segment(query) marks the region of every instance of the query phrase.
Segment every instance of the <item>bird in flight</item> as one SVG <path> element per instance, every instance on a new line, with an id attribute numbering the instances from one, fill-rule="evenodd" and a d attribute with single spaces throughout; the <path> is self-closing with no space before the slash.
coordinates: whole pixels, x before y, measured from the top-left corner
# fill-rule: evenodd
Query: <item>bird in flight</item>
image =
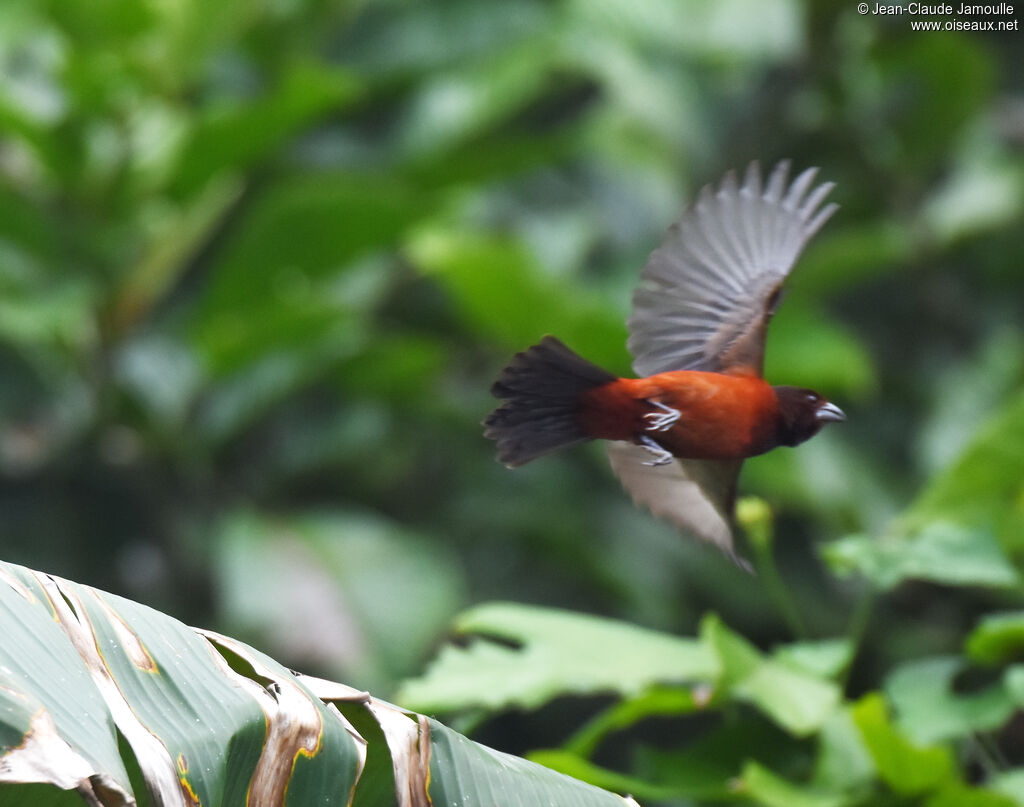
<path id="1" fill-rule="evenodd" d="M 503 403 L 484 420 L 485 436 L 497 441 L 497 460 L 515 468 L 557 449 L 592 439 L 607 440 L 611 467 L 635 502 L 662 518 L 714 544 L 746 568 L 734 550 L 732 522 L 737 480 L 743 460 L 781 446 L 795 446 L 813 437 L 826 423 L 846 419 L 841 409 L 810 389 L 770 385 L 762 376 L 766 328 L 779 302 L 783 284 L 807 242 L 838 208 L 834 203 L 823 205 L 833 183 L 815 184 L 816 168 L 807 169 L 789 183 L 789 162 L 783 161 L 763 181 L 758 163 L 749 164 L 741 184 L 730 171 L 717 188 L 708 186 L 668 232 L 643 269 L 627 324 L 635 378 L 619 378 L 581 357 L 552 335 L 515 356 L 496 381 L 491 391 Z"/>

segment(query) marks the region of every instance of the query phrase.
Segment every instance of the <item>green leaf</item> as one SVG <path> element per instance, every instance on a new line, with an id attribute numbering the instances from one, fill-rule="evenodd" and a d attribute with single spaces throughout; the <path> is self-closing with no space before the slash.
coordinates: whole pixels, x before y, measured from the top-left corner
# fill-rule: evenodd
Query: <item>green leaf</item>
<path id="1" fill-rule="evenodd" d="M 1009 562 L 991 531 L 964 527 L 955 523 L 937 521 L 929 523 L 908 537 L 889 536 L 875 539 L 865 536 L 850 536 L 826 546 L 822 553 L 833 570 L 842 575 L 858 572 L 882 589 L 890 589 L 909 579 L 927 580 L 949 585 L 1006 587 L 1019 585 L 1019 574 Z"/>
<path id="2" fill-rule="evenodd" d="M 112 787 L 130 795 L 137 783 L 128 781 L 113 728 L 115 722 L 127 752 L 144 773 L 148 789 L 158 798 L 189 791 L 202 803 L 244 800 L 248 794 L 271 800 L 287 786 L 298 804 L 310 783 L 319 791 L 351 792 L 360 769 L 360 748 L 348 729 L 282 667 L 266 657 L 220 636 L 213 643 L 224 648 L 237 665 L 233 669 L 206 637 L 167 616 L 139 604 L 80 585 L 7 564 L 0 564 L 0 595 L 12 610 L 2 614 L 4 635 L 18 640 L 0 647 L 0 689 L 33 698 L 42 705 L 39 737 L 48 745 L 21 744 L 34 766 L 21 769 L 12 765 L 18 749 L 6 748 L 7 782 L 52 782 L 63 788 L 101 783 L 105 776 Z M 62 700 L 74 700 L 74 726 L 64 723 Z M 59 662 L 59 677 L 46 678 L 49 657 Z M 31 679 L 18 674 L 27 660 L 34 668 Z M 18 624 L 37 627 L 38 632 L 18 635 Z M 50 629 L 38 630 L 41 620 L 49 620 Z M 6 732 L 19 725 L 8 722 Z"/>
<path id="3" fill-rule="evenodd" d="M 967 736 L 975 732 L 995 730 L 1004 724 L 1015 711 L 1015 705 L 1000 682 L 981 691 L 966 695 L 956 695 L 953 691 L 954 677 L 966 666 L 959 657 L 939 657 L 913 661 L 902 665 L 886 678 L 885 690 L 896 713 L 899 725 L 915 743 L 926 744 Z"/>
<path id="4" fill-rule="evenodd" d="M 966 640 L 965 652 L 968 657 L 979 664 L 994 665 L 1024 656 L 1024 611 L 985 614 Z"/>
<path id="5" fill-rule="evenodd" d="M 1024 768 L 1018 767 L 999 773 L 991 779 L 990 785 L 992 789 L 1011 798 L 1016 806 L 1024 805 Z"/>
<path id="6" fill-rule="evenodd" d="M 837 678 L 849 665 L 853 658 L 854 646 L 851 640 L 843 638 L 790 643 L 776 648 L 773 655 L 776 660 L 792 667 L 801 669 L 813 675 L 824 678 Z"/>
<path id="7" fill-rule="evenodd" d="M 823 726 L 819 734 L 819 749 L 812 781 L 827 791 L 838 791 L 862 794 L 871 788 L 875 779 L 875 766 L 862 737 L 853 719 L 852 707 L 845 705 L 834 713 Z"/>
<path id="8" fill-rule="evenodd" d="M 31 764 L 31 752 L 44 754 L 50 768 L 49 777 L 35 780 L 22 775 L 19 781 L 48 781 L 61 788 L 74 788 L 81 779 L 101 772 L 109 776 L 111 785 L 130 793 L 129 775 L 120 757 L 114 722 L 106 709 L 102 695 L 58 623 L 40 581 L 23 569 L 0 563 L 0 621 L 5 637 L 0 650 L 0 782 L 18 781 L 17 757 L 28 756 L 24 763 Z"/>
<path id="9" fill-rule="evenodd" d="M 933 404 L 926 418 L 920 422 L 920 430 L 915 440 L 921 468 L 929 477 L 946 473 L 978 437 L 978 424 L 995 412 L 1015 395 L 1024 374 L 1024 332 L 1007 322 L 995 327 L 975 350 L 958 361 L 950 362 L 933 376 L 926 394 Z"/>
<path id="10" fill-rule="evenodd" d="M 621 622 L 550 609 L 496 602 L 462 613 L 453 627 L 457 635 L 473 638 L 464 646 L 444 646 L 422 677 L 405 681 L 395 699 L 427 713 L 477 707 L 493 710 L 511 707 L 535 708 L 558 695 L 569 694 L 615 693 L 632 696 L 654 684 L 667 682 L 694 683 L 712 681 L 721 670 L 712 653 L 700 642 L 650 631 Z"/>
<path id="11" fill-rule="evenodd" d="M 1006 548 L 1024 548 L 1024 469 L 1024 390 L 1019 390 L 1000 410 L 985 420 L 966 449 L 948 469 L 934 478 L 914 503 L 906 517 L 908 530 L 930 522 L 946 520 L 981 529 L 992 529 Z"/>
<path id="12" fill-rule="evenodd" d="M 1001 793 L 994 790 L 978 788 L 957 783 L 942 788 L 925 802 L 925 807 L 1019 807 L 1019 802 L 1005 793 Z"/>
<path id="13" fill-rule="evenodd" d="M 757 803 L 769 807 L 842 807 L 854 803 L 850 797 L 840 793 L 825 792 L 812 785 L 797 785 L 781 777 L 755 762 L 748 762 L 743 768 L 740 791 Z"/>
<path id="14" fill-rule="evenodd" d="M 731 631 L 715 617 L 709 615 L 701 623 L 701 638 L 717 653 L 722 672 L 720 682 L 725 691 L 738 699 L 751 703 L 782 727 L 797 736 L 806 735 L 820 729 L 839 704 L 840 692 L 837 685 L 789 664 L 785 661 L 764 658 L 756 648 L 739 635 Z"/>
<path id="15" fill-rule="evenodd" d="M 143 605 L 78 584 L 0 562 L 0 630 L 6 639 L 0 648 L 0 804 L 52 807 L 85 802 L 116 807 L 138 803 L 179 804 L 349 804 L 365 807 L 398 803 L 546 805 L 593 807 L 637 804 L 530 762 L 479 745 L 424 716 L 409 713 L 345 685 L 293 673 L 259 651 L 224 635 L 192 629 Z M 339 710 L 351 714 L 375 745 L 368 765 L 365 740 Z"/>
<path id="16" fill-rule="evenodd" d="M 957 586 L 976 585 L 998 587 L 1019 585 L 1020 577 L 1004 553 L 1004 548 L 1024 546 L 1024 479 L 1019 470 L 1024 466 L 1024 390 L 992 417 L 986 420 L 957 460 L 930 483 L 904 515 L 890 526 L 887 534 L 877 540 L 855 535 L 829 545 L 823 552 L 827 561 L 840 575 L 858 571 L 883 589 L 892 588 L 907 579 L 922 579 Z"/>
<path id="17" fill-rule="evenodd" d="M 946 747 L 916 745 L 906 738 L 890 720 L 884 700 L 880 694 L 874 693 L 865 696 L 852 707 L 853 719 L 883 781 L 895 792 L 904 795 L 917 795 L 925 793 L 953 780 L 955 776 L 955 767 L 952 755 Z"/>
<path id="18" fill-rule="evenodd" d="M 637 806 L 632 799 L 624 799 L 529 761 L 496 751 L 473 742 L 435 721 L 430 719 L 430 775 L 428 790 L 431 804 L 453 807 L 474 807 L 486 804 L 531 807 L 541 804 L 556 804 L 562 807 L 599 807 L 603 805 L 622 807 L 624 802 Z"/>

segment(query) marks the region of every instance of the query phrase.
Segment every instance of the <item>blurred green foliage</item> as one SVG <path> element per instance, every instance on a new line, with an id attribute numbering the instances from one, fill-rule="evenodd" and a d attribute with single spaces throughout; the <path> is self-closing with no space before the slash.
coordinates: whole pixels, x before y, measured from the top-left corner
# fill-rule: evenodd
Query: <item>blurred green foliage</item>
<path id="1" fill-rule="evenodd" d="M 0 6 L 0 520 L 5 558 L 139 598 L 189 621 L 246 636 L 290 664 L 386 692 L 421 668 L 457 610 L 488 599 L 570 607 L 688 636 L 726 623 L 744 659 L 792 636 L 783 609 L 796 610 L 808 636 L 849 642 L 850 664 L 818 676 L 848 698 L 819 730 L 818 779 L 757 720 L 707 727 L 669 702 L 653 730 L 640 717 L 603 752 L 671 802 L 688 760 L 743 783 L 736 793 L 762 804 L 837 804 L 811 790 L 847 774 L 850 793 L 932 804 L 1005 804 L 954 790 L 983 779 L 1023 802 L 1020 704 L 1020 565 L 1024 551 L 1024 238 L 1020 35 L 913 34 L 904 20 L 858 15 L 852 2 L 612 0 L 180 2 L 8 0 Z M 766 165 L 782 157 L 821 168 L 842 207 L 799 265 L 768 340 L 767 373 L 773 382 L 809 385 L 842 404 L 851 419 L 796 450 L 783 449 L 749 463 L 741 485 L 774 509 L 774 552 L 787 599 L 632 507 L 595 447 L 576 449 L 512 473 L 496 464 L 477 424 L 492 404 L 487 388 L 509 355 L 550 331 L 613 371 L 628 372 L 624 322 L 637 273 L 667 225 L 701 185 L 757 157 Z M 594 704 L 574 696 L 529 715 L 512 711 L 483 722 L 479 736 L 513 752 L 550 745 Z M 981 667 L 999 679 L 999 694 L 948 707 L 949 689 Z M 725 754 L 730 730 L 744 741 Z"/>

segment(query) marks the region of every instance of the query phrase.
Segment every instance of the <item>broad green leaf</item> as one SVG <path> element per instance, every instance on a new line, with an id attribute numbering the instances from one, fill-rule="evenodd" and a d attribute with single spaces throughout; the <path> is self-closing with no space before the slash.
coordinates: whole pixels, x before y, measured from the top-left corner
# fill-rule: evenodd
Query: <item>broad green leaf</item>
<path id="1" fill-rule="evenodd" d="M 181 804 L 351 805 L 381 807 L 394 804 L 558 804 L 579 807 L 637 803 L 523 760 L 479 745 L 424 716 L 409 713 L 345 685 L 293 673 L 259 651 L 226 636 L 190 628 L 143 605 L 81 585 L 0 562 L 0 630 L 7 639 L 0 649 L 0 804 L 60 807 L 81 802 L 119 807 L 134 803 Z M 369 767 L 363 738 L 338 708 L 353 716 L 375 746 Z"/>
<path id="2" fill-rule="evenodd" d="M 862 794 L 871 788 L 875 779 L 875 766 L 860 732 L 854 722 L 852 714 L 852 707 L 845 705 L 834 713 L 823 726 L 818 736 L 818 752 L 812 781 L 824 790 L 838 792 Z"/>
<path id="3" fill-rule="evenodd" d="M 921 468 L 929 477 L 945 474 L 978 436 L 978 424 L 1014 397 L 1024 373 L 1024 333 L 1012 324 L 1006 323 L 995 328 L 978 347 L 959 361 L 949 363 L 932 377 L 928 397 L 933 401 L 927 417 L 920 425 L 920 430 L 915 440 Z"/>
<path id="4" fill-rule="evenodd" d="M 982 529 L 993 530 L 1006 548 L 1024 547 L 1024 462 L 1024 390 L 1020 390 L 1008 400 L 1002 408 L 984 421 L 967 447 L 956 461 L 930 483 L 914 503 L 906 517 L 908 530 L 932 522 L 946 520 Z"/>
<path id="5" fill-rule="evenodd" d="M 115 724 L 107 710 L 102 695 L 57 620 L 47 594 L 38 579 L 22 568 L 1 564 L 0 569 L 0 623 L 3 627 L 4 642 L 0 646 L 0 782 L 35 781 L 48 782 L 65 789 L 76 787 L 79 781 L 96 774 L 104 774 L 112 787 L 131 793 L 128 774 L 119 755 Z M 30 778 L 31 765 L 37 768 L 38 779 Z M 37 754 L 43 755 L 43 765 L 31 758 Z"/>
<path id="6" fill-rule="evenodd" d="M 996 790 L 971 787 L 957 783 L 943 788 L 926 800 L 925 807 L 1019 807 L 1019 802 L 1010 796 Z"/>
<path id="7" fill-rule="evenodd" d="M 44 746 L 33 750 L 36 767 L 14 772 L 7 782 L 53 782 L 62 787 L 94 788 L 105 779 L 130 796 L 140 783 L 128 780 L 120 753 L 128 753 L 144 776 L 148 790 L 161 800 L 185 791 L 203 804 L 244 801 L 246 796 L 281 801 L 287 788 L 291 804 L 308 803 L 310 792 L 348 794 L 358 778 L 363 751 L 346 726 L 284 668 L 264 656 L 218 636 L 212 642 L 173 619 L 132 601 L 4 563 L 0 591 L 5 602 L 16 604 L 21 614 L 5 614 L 4 635 L 17 637 L 19 643 L 5 642 L 0 673 L 4 691 L 19 692 L 30 683 L 26 696 L 58 707 L 44 710 L 40 727 L 58 727 L 64 759 Z M 44 675 L 27 680 L 17 674 L 23 659 L 35 657 L 41 671 L 49 658 L 60 659 L 60 678 L 48 681 Z M 59 704 L 65 693 L 76 702 L 73 729 L 64 721 Z M 18 637 L 16 625 L 38 623 L 48 619 L 52 629 Z M 81 756 L 101 763 L 93 771 L 81 769 Z M 121 752 L 113 732 L 114 722 L 127 750 Z M 92 727 L 106 724 L 106 739 Z M 57 775 L 45 773 L 47 764 L 54 766 Z M 16 720 L 4 733 L 20 728 Z M 71 784 L 57 776 L 77 778 Z M 229 660 L 216 649 L 225 647 Z"/>
<path id="8" fill-rule="evenodd" d="M 881 779 L 896 793 L 907 795 L 918 795 L 931 791 L 955 779 L 955 765 L 952 755 L 947 748 L 939 746 L 918 746 L 907 739 L 891 721 L 883 697 L 876 693 L 865 696 L 852 707 L 853 719 L 872 758 Z"/>
<path id="9" fill-rule="evenodd" d="M 1008 560 L 991 530 L 964 527 L 952 522 L 935 521 L 927 524 L 910 536 L 886 536 L 879 538 L 864 536 L 849 536 L 826 546 L 822 552 L 832 568 L 839 574 L 861 573 L 881 589 L 890 589 L 909 579 L 928 580 L 949 585 L 1007 587 L 1019 584 L 1018 573 Z"/>
<path id="10" fill-rule="evenodd" d="M 853 657 L 854 647 L 852 641 L 846 638 L 796 642 L 780 646 L 774 650 L 773 656 L 776 660 L 822 678 L 836 678 L 848 667 Z"/>
<path id="11" fill-rule="evenodd" d="M 560 807 L 576 807 L 637 805 L 631 798 L 624 799 L 529 761 L 498 752 L 471 741 L 434 720 L 430 720 L 430 775 L 428 791 L 432 804 L 453 807 L 475 807 L 479 805 L 502 805 L 532 807 L 541 804 L 556 804 Z"/>
<path id="12" fill-rule="evenodd" d="M 953 691 L 954 677 L 966 666 L 959 657 L 940 657 L 917 660 L 904 664 L 887 677 L 884 689 L 895 711 L 898 724 L 913 742 L 927 744 L 968 736 L 976 732 L 995 730 L 1004 724 L 1014 712 L 1015 705 L 1000 682 L 994 684 L 979 692 L 957 696 Z"/>
<path id="13" fill-rule="evenodd" d="M 840 691 L 836 684 L 783 661 L 766 658 L 744 638 L 729 629 L 717 617 L 709 616 L 701 623 L 701 638 L 717 654 L 721 669 L 720 684 L 728 694 L 752 704 L 783 728 L 797 736 L 807 735 L 821 728 L 834 711 L 840 701 Z"/>
<path id="14" fill-rule="evenodd" d="M 985 614 L 966 640 L 965 652 L 968 657 L 979 664 L 994 665 L 1024 656 L 1024 611 Z"/>
<path id="15" fill-rule="evenodd" d="M 752 799 L 755 803 L 771 807 L 842 807 L 856 803 L 852 797 L 839 793 L 824 792 L 812 785 L 799 785 L 785 779 L 755 762 L 749 762 L 744 766 L 739 791 Z"/>
<path id="16" fill-rule="evenodd" d="M 950 585 L 1017 586 L 1021 579 L 1003 551 L 1024 544 L 1018 537 L 1024 534 L 1024 478 L 1019 471 L 1024 465 L 1024 392 L 1020 393 L 982 425 L 958 459 L 926 487 L 904 516 L 897 520 L 883 537 L 876 539 L 851 535 L 826 547 L 823 554 L 834 570 L 841 574 L 858 571 L 883 589 L 892 588 L 907 579 L 922 579 Z"/>
<path id="17" fill-rule="evenodd" d="M 422 677 L 404 682 L 396 698 L 399 702 L 429 713 L 477 707 L 493 710 L 511 707 L 534 708 L 559 695 L 606 693 L 634 695 L 659 682 L 699 683 L 710 681 L 719 674 L 720 666 L 708 648 L 698 641 L 658 633 L 612 620 L 544 608 L 501 603 L 477 607 L 459 616 L 453 631 L 471 639 L 463 646 L 445 645 Z"/>
<path id="18" fill-rule="evenodd" d="M 1024 768 L 1017 767 L 1000 773 L 993 777 L 990 783 L 992 789 L 1011 798 L 1016 806 L 1024 805 Z"/>

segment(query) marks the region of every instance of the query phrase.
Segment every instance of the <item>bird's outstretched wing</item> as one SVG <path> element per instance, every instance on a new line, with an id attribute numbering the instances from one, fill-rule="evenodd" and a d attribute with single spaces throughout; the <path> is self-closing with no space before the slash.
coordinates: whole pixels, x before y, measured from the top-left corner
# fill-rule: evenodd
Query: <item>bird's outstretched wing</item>
<path id="1" fill-rule="evenodd" d="M 736 482 L 741 461 L 674 461 L 665 465 L 655 466 L 643 464 L 650 455 L 647 450 L 632 443 L 617 441 L 608 444 L 608 453 L 612 468 L 636 503 L 649 509 L 653 514 L 687 530 L 699 538 L 717 546 L 743 568 L 749 570 L 749 564 L 735 553 L 731 520 L 736 490 Z"/>
<path id="2" fill-rule="evenodd" d="M 789 162 L 779 162 L 763 185 L 758 162 L 750 163 L 741 186 L 732 172 L 726 175 L 718 189 L 706 185 L 695 204 L 671 227 L 663 243 L 651 256 L 642 273 L 628 322 L 630 350 L 635 371 L 640 377 L 673 370 L 761 373 L 767 324 L 778 301 L 782 284 L 808 240 L 836 210 L 837 204 L 822 205 L 833 183 L 813 184 L 817 169 L 810 168 L 788 183 Z"/>

